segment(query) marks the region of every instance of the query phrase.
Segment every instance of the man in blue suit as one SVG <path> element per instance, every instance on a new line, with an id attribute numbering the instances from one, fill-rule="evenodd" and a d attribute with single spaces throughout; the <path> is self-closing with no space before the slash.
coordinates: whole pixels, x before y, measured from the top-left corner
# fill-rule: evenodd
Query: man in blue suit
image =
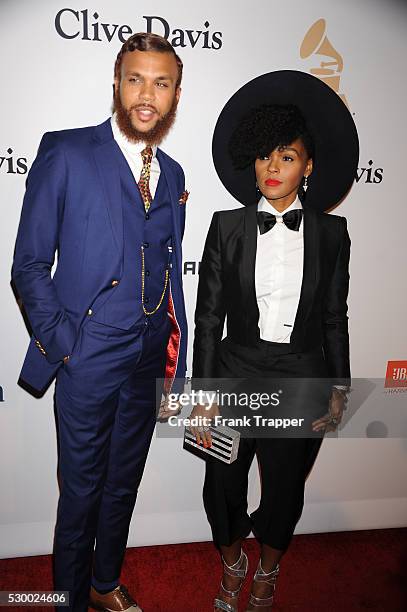
<path id="1" fill-rule="evenodd" d="M 55 397 L 58 423 L 60 492 L 54 543 L 54 589 L 70 592 L 69 610 L 84 612 L 89 604 L 97 610 L 141 610 L 119 580 L 133 510 L 156 419 L 156 379 L 165 379 L 164 392 L 178 390 L 185 377 L 187 330 L 182 286 L 181 245 L 184 228 L 186 198 L 183 169 L 177 163 L 157 147 L 174 122 L 180 91 L 183 64 L 169 43 L 159 35 L 140 33 L 127 39 L 116 59 L 114 81 L 114 112 L 112 118 L 97 126 L 45 134 L 29 174 L 15 250 L 12 277 L 26 311 L 33 333 L 20 378 L 39 392 L 44 390 L 56 374 Z M 54 276 L 51 271 L 57 251 L 58 261 Z"/>

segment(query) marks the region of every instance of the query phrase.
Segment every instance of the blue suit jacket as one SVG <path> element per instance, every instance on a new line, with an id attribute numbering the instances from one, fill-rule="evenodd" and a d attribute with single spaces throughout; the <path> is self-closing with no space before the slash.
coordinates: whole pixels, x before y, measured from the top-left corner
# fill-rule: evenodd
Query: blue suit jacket
<path id="1" fill-rule="evenodd" d="M 121 186 L 110 119 L 98 126 L 47 133 L 42 137 L 37 156 L 28 175 L 25 195 L 15 248 L 12 277 L 25 308 L 33 333 L 21 373 L 21 378 L 38 391 L 47 386 L 63 362 L 63 358 L 71 353 L 81 325 L 95 300 L 101 305 L 123 273 L 123 228 Z M 181 246 L 185 221 L 185 204 L 179 201 L 184 191 L 184 174 L 179 164 L 158 148 L 157 157 L 171 196 L 173 227 L 173 267 L 171 273 L 171 291 L 175 320 L 180 335 L 175 358 L 173 342 L 170 356 L 172 364 L 176 366 L 176 376 L 183 380 L 186 367 L 187 328 L 182 286 L 182 251 Z M 56 253 L 58 258 L 55 273 L 50 277 Z"/>

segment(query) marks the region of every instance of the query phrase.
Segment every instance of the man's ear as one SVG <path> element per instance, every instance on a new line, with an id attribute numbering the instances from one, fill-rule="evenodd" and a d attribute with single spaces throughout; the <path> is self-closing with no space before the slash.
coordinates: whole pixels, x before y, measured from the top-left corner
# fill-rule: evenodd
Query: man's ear
<path id="1" fill-rule="evenodd" d="M 181 92 L 181 87 L 178 86 L 176 89 L 175 96 L 178 104 L 180 98 Z"/>

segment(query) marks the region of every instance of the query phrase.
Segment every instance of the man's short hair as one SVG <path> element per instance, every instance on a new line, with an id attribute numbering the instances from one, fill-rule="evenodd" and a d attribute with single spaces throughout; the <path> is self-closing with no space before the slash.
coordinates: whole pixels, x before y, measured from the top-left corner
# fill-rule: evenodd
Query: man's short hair
<path id="1" fill-rule="evenodd" d="M 130 52 L 137 50 L 140 51 L 153 51 L 161 53 L 171 53 L 175 58 L 178 68 L 178 76 L 176 84 L 176 88 L 180 86 L 182 78 L 183 64 L 181 60 L 170 43 L 163 37 L 153 33 L 148 33 L 143 32 L 134 34 L 125 41 L 117 56 L 114 69 L 114 78 L 120 80 L 121 76 L 121 67 L 124 54 Z"/>

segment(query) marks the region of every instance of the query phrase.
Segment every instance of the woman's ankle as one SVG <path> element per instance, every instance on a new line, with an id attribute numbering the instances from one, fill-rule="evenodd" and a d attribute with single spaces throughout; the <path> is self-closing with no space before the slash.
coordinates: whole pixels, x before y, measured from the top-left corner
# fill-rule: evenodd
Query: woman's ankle
<path id="1" fill-rule="evenodd" d="M 244 556 L 243 551 L 241 548 L 239 552 L 237 555 L 234 554 L 228 555 L 227 559 L 224 555 L 222 555 L 222 559 L 223 563 L 227 565 L 229 568 L 234 569 L 240 569 L 241 566 L 244 560 Z"/>
<path id="2" fill-rule="evenodd" d="M 239 561 L 242 561 L 243 556 L 243 552 L 241 544 L 242 544 L 241 540 L 236 540 L 232 545 L 228 546 L 221 546 L 220 550 L 222 557 L 222 561 L 230 567 L 237 565 L 239 565 Z"/>

